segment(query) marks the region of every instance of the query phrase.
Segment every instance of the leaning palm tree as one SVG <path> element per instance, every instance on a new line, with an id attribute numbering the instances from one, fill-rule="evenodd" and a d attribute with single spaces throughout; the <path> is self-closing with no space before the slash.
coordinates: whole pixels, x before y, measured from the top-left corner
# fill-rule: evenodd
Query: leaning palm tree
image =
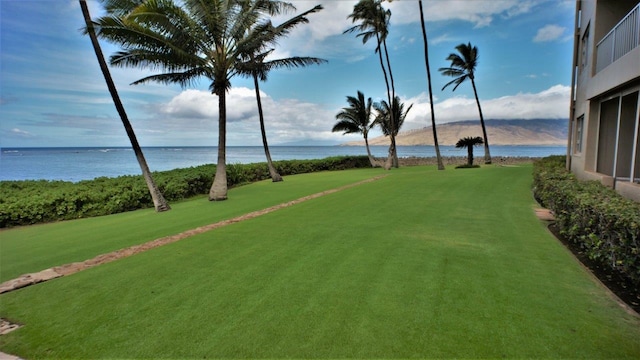
<path id="1" fill-rule="evenodd" d="M 491 164 L 491 159 L 486 129 L 474 79 L 474 74 L 478 59 L 478 49 L 470 43 L 466 44 L 463 43 L 455 47 L 460 54 L 451 53 L 446 60 L 451 61 L 450 67 L 446 68 L 440 68 L 439 71 L 444 75 L 454 77 L 455 79 L 446 84 L 442 89 L 443 90 L 451 84 L 455 84 L 453 91 L 462 83 L 470 78 L 478 108 L 484 141 L 484 147 L 485 153 L 484 158 L 485 164 Z"/>
<path id="2" fill-rule="evenodd" d="M 362 38 L 363 44 L 375 37 L 376 41 L 376 45 L 375 52 L 379 55 L 379 59 L 384 78 L 387 91 L 387 100 L 389 104 L 395 96 L 395 87 L 386 44 L 386 40 L 388 33 L 388 26 L 391 12 L 383 8 L 381 4 L 381 0 L 360 0 L 354 7 L 353 12 L 347 17 L 352 19 L 352 22 L 361 22 L 358 24 L 348 29 L 343 33 L 359 32 L 356 36 Z M 384 168 L 389 169 L 392 165 L 398 167 L 397 153 L 390 153 Z M 391 141 L 394 146 L 390 146 L 390 151 L 395 151 L 395 135 L 391 132 Z M 391 113 L 390 126 L 395 126 L 397 121 Z M 383 58 L 381 49 L 383 49 L 386 56 L 386 66 Z"/>
<path id="3" fill-rule="evenodd" d="M 143 67 L 163 70 L 159 73 L 137 80 L 132 84 L 140 84 L 154 81 L 167 84 L 175 83 L 185 87 L 194 83 L 202 76 L 210 81 L 209 90 L 218 97 L 218 153 L 215 177 L 209 193 L 209 200 L 227 200 L 226 151 L 226 94 L 231 86 L 231 78 L 247 70 L 241 68 L 248 54 L 255 54 L 265 47 L 272 38 L 267 26 L 259 26 L 265 23 L 264 16 L 273 16 L 295 8 L 289 3 L 277 0 L 105 0 L 107 15 L 97 21 L 100 36 L 121 46 L 122 50 L 115 53 L 110 59 L 112 65 L 120 66 Z"/>
<path id="4" fill-rule="evenodd" d="M 275 49 L 269 49 L 261 54 L 249 54 L 248 62 L 245 65 L 247 70 L 242 74 L 246 75 L 250 74 L 253 79 L 256 96 L 262 140 L 269 172 L 273 182 L 278 182 L 283 181 L 282 177 L 277 171 L 273 163 L 270 153 L 267 140 L 262 104 L 259 86 L 259 81 L 266 81 L 270 70 L 283 67 L 288 68 L 308 66 L 314 64 L 326 63 L 326 60 L 312 57 L 292 57 L 265 61 L 265 58 Z M 308 23 L 307 15 L 321 10 L 323 7 L 318 5 L 310 10 L 296 16 L 276 27 L 269 28 L 270 23 L 265 24 L 263 30 L 268 29 L 267 34 L 271 34 L 272 38 L 268 43 L 273 43 L 276 39 L 287 35 L 297 25 L 303 23 Z"/>
<path id="5" fill-rule="evenodd" d="M 473 162 L 474 158 L 473 151 L 474 146 L 480 145 L 484 143 L 482 137 L 476 136 L 478 137 L 467 137 L 459 139 L 455 146 L 457 148 L 467 148 L 468 152 L 467 163 L 466 167 L 473 167 Z"/>
<path id="6" fill-rule="evenodd" d="M 396 96 L 391 106 L 384 100 L 378 103 L 374 103 L 373 106 L 377 113 L 376 117 L 374 121 L 374 125 L 379 125 L 384 135 L 389 136 L 391 140 L 389 154 L 397 154 L 396 144 L 394 140 L 403 124 L 406 117 L 413 105 L 412 103 L 405 111 L 404 104 L 400 100 L 400 98 Z"/>
<path id="7" fill-rule="evenodd" d="M 372 155 L 370 151 L 368 140 L 368 136 L 369 132 L 376 123 L 371 122 L 372 108 L 372 99 L 369 97 L 365 102 L 365 95 L 360 91 L 357 92 L 357 97 L 347 96 L 347 101 L 350 107 L 345 107 L 336 115 L 337 123 L 332 127 L 332 132 L 343 132 L 343 134 L 360 133 L 363 135 L 368 156 L 370 162 L 372 167 L 378 167 L 379 165 Z"/>
<path id="8" fill-rule="evenodd" d="M 427 79 L 430 103 L 432 130 L 434 141 L 434 145 L 436 154 L 438 170 L 444 170 L 445 168 L 441 157 L 438 140 L 435 119 L 433 99 L 432 90 L 432 85 L 430 67 L 429 59 L 428 54 L 428 47 L 427 34 L 425 26 L 423 7 L 422 0 L 418 0 L 421 21 L 421 25 L 423 37 L 426 69 L 427 75 Z"/>
<path id="9" fill-rule="evenodd" d="M 148 188 L 156 211 L 161 212 L 171 210 L 170 206 L 157 186 L 153 178 L 132 126 L 129 120 L 112 78 L 94 30 L 88 7 L 85 0 L 79 0 L 86 26 L 84 30 L 90 37 L 95 53 L 108 88 L 131 144 L 137 160 Z"/>

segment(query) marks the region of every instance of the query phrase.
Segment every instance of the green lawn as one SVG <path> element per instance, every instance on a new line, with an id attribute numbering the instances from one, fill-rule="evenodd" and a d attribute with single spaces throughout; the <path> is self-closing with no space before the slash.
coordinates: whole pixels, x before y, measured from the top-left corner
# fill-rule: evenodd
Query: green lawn
<path id="1" fill-rule="evenodd" d="M 535 218 L 530 190 L 531 166 L 517 167 L 489 167 L 439 172 L 432 167 L 416 167 L 390 171 L 386 178 L 196 236 L 145 253 L 0 296 L 0 316 L 25 324 L 23 328 L 0 338 L 0 350 L 28 358 L 350 358 L 533 358 L 640 358 L 640 320 L 625 313 Z M 67 260 L 69 249 L 87 241 L 96 244 L 78 256 L 123 246 L 246 212 L 380 174 L 383 170 L 362 170 L 289 177 L 283 184 L 260 183 L 232 190 L 228 202 L 211 204 L 202 198 L 177 204 L 169 214 L 156 214 L 146 211 L 94 219 L 24 228 L 2 232 L 2 268 L 26 261 L 30 251 L 42 253 L 28 268 Z M 31 245 L 5 247 L 14 237 L 39 238 Z M 113 236 L 127 238 L 104 245 Z M 100 231 L 91 232 L 88 225 L 100 226 Z M 28 237 L 13 232 L 32 232 Z M 85 227 L 83 236 L 74 233 Z"/>
<path id="2" fill-rule="evenodd" d="M 382 172 L 372 169 L 368 170 L 340 172 L 340 176 L 327 172 L 286 177 L 284 183 L 274 183 L 266 181 L 230 190 L 230 202 L 208 202 L 205 197 L 183 202 L 171 204 L 173 210 L 165 213 L 155 213 L 153 209 L 131 212 L 117 215 L 17 228 L 0 231 L 0 283 L 25 274 L 68 263 L 86 260 L 98 255 L 202 226 L 289 201 L 308 195 L 352 183 L 378 175 Z"/>

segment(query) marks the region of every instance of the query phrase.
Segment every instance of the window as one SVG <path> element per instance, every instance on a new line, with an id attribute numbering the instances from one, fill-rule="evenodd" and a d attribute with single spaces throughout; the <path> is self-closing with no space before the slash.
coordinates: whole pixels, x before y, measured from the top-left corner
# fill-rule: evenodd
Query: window
<path id="1" fill-rule="evenodd" d="M 584 115 L 581 115 L 581 116 L 577 118 L 575 126 L 574 141 L 574 154 L 578 154 L 582 152 L 582 142 L 584 122 Z"/>
<path id="2" fill-rule="evenodd" d="M 580 71 L 581 71 L 586 68 L 588 63 L 589 48 L 589 39 L 590 25 L 587 25 L 581 40 L 581 52 Z"/>

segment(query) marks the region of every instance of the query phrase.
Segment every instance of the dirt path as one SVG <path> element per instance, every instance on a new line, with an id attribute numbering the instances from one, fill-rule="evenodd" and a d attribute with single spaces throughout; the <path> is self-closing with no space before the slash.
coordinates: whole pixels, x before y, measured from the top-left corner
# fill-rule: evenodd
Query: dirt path
<path id="1" fill-rule="evenodd" d="M 60 277 L 70 275 L 84 270 L 143 252 L 155 248 L 179 241 L 189 237 L 235 223 L 251 219 L 291 206 L 363 184 L 375 181 L 388 175 L 381 175 L 375 177 L 337 188 L 331 189 L 267 208 L 249 213 L 230 219 L 221 221 L 182 232 L 178 234 L 159 238 L 142 244 L 129 247 L 104 254 L 99 255 L 93 258 L 84 261 L 67 264 L 43 270 L 36 273 L 26 274 L 19 277 L 0 284 L 0 294 L 8 292 L 39 283 L 54 279 Z"/>

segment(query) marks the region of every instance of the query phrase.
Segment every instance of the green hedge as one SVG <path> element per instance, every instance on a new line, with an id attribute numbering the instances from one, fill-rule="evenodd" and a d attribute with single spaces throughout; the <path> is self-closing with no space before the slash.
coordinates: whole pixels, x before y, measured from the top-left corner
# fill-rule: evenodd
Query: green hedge
<path id="1" fill-rule="evenodd" d="M 154 207 L 143 177 L 139 176 L 103 177 L 76 183 L 61 181 L 0 181 L 0 228 L 112 214 L 144 208 Z M 208 193 L 215 173 L 216 165 L 203 165 L 201 166 L 154 173 L 154 179 L 165 197 L 170 202 Z M 282 176 L 321 171 L 371 167 L 366 156 L 352 157 L 345 156 L 314 160 L 302 160 L 280 161 L 273 163 Z M 270 178 L 266 162 L 253 164 L 227 164 L 227 176 L 228 186 L 232 187 Z"/>
<path id="2" fill-rule="evenodd" d="M 565 158 L 561 156 L 553 156 L 534 162 L 534 177 L 533 188 L 536 199 L 544 206 L 552 210 L 556 218 L 556 223 L 562 235 L 571 241 L 579 245 L 590 258 L 612 268 L 615 271 L 630 279 L 634 284 L 640 284 L 640 204 L 624 198 L 613 190 L 595 181 L 579 181 L 565 169 Z"/>

